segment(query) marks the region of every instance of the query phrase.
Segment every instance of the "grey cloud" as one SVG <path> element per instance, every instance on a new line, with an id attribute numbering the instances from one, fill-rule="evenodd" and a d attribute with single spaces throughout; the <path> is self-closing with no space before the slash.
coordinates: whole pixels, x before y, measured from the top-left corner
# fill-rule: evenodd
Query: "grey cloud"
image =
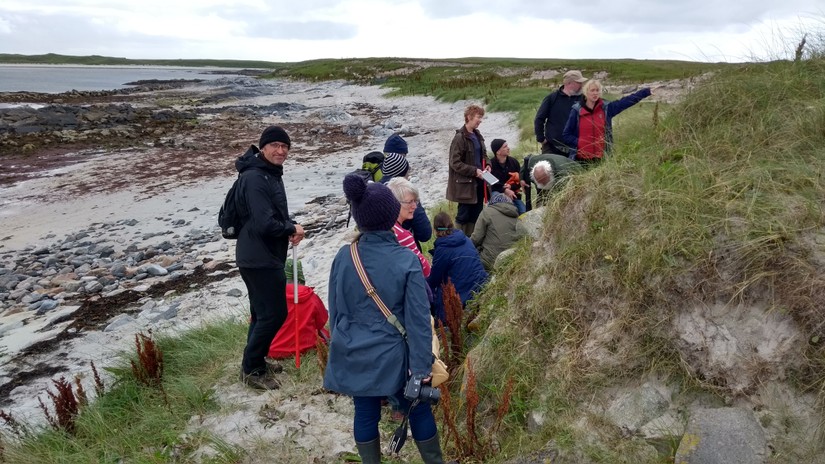
<path id="1" fill-rule="evenodd" d="M 199 13 L 205 16 L 211 15 L 244 24 L 242 29 L 234 31 L 239 35 L 256 38 L 308 40 L 341 40 L 353 38 L 357 33 L 357 27 L 351 24 L 331 21 L 310 20 L 306 21 L 300 18 L 319 11 L 323 11 L 339 4 L 341 0 L 303 0 L 297 3 L 293 0 L 280 0 L 278 1 L 269 1 L 259 9 L 239 8 L 234 6 L 202 8 Z"/>
<path id="2" fill-rule="evenodd" d="M 279 39 L 312 40 L 341 40 L 353 38 L 357 33 L 357 27 L 350 24 L 322 21 L 307 21 L 303 22 L 293 21 L 286 21 L 275 18 L 262 18 L 251 23 L 249 28 L 245 32 L 249 37 Z"/>
<path id="3" fill-rule="evenodd" d="M 165 37 L 134 32 L 125 33 L 111 24 L 82 15 L 19 13 L 5 12 L 0 9 L 0 53 L 40 54 L 58 51 L 63 54 L 78 55 L 95 54 L 109 56 L 134 58 L 189 57 L 201 47 L 210 46 L 194 40 L 184 40 L 170 35 Z M 237 23 L 235 33 L 240 36 L 257 38 L 308 40 L 338 40 L 351 38 L 356 35 L 358 29 L 354 25 L 325 21 L 292 21 L 284 20 L 288 15 L 275 13 L 271 11 L 266 14 L 256 14 L 247 10 L 212 12 Z M 332 0 L 309 2 L 315 5 L 331 4 Z"/>
<path id="4" fill-rule="evenodd" d="M 751 0 L 747 2 L 728 2 L 717 0 L 681 0 L 669 2 L 634 0 L 619 1 L 613 0 L 593 0 L 575 6 L 568 1 L 516 0 L 501 2 L 494 0 L 455 0 L 448 2 L 441 0 L 421 0 L 421 5 L 429 16 L 440 19 L 464 16 L 479 12 L 484 12 L 509 19 L 522 18 L 536 18 L 556 20 L 572 20 L 591 24 L 606 31 L 635 33 L 656 32 L 696 32 L 725 30 L 734 32 L 746 29 L 748 24 L 779 15 L 814 13 L 814 0 L 786 0 L 779 2 L 772 0 Z M 549 38 L 553 31 L 548 31 Z"/>

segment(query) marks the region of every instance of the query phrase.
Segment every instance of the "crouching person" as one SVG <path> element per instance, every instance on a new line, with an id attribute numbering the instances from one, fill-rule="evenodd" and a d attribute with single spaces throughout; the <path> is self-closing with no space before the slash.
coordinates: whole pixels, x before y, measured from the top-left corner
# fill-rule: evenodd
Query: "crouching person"
<path id="1" fill-rule="evenodd" d="M 356 257 L 349 245 L 340 249 L 332 263 L 329 282 L 330 342 L 328 361 L 324 377 L 324 388 L 354 397 L 354 437 L 358 452 L 364 464 L 381 464 L 380 436 L 378 426 L 383 398 L 394 395 L 409 414 L 409 421 L 413 437 L 425 463 L 443 463 L 436 423 L 429 402 L 421 401 L 410 410 L 408 378 L 425 386 L 429 381 L 433 359 L 430 314 L 425 281 L 418 258 L 409 249 L 399 245 L 391 229 L 397 220 L 401 206 L 391 191 L 380 183 L 367 183 L 355 174 L 344 179 L 344 191 L 361 235 L 355 240 Z M 368 281 L 390 313 L 385 316 L 375 300 L 367 292 L 362 277 Z M 401 333 L 402 329 L 407 333 L 406 342 Z"/>

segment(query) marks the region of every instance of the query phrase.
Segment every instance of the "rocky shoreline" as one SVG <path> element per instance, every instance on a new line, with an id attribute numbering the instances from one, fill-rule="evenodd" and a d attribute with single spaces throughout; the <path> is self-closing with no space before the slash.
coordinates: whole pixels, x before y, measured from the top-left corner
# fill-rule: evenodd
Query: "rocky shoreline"
<path id="1" fill-rule="evenodd" d="M 291 214 L 309 233 L 298 249 L 309 283 L 325 301 L 327 277 L 334 252 L 350 239 L 354 225 L 346 226 L 347 208 L 339 184 L 344 175 L 359 165 L 363 154 L 381 148 L 386 137 L 399 130 L 409 143 L 413 178 L 427 207 L 443 200 L 447 148 L 467 102 L 444 104 L 425 97 L 384 98 L 385 89 L 334 82 L 316 84 L 223 77 L 215 81 L 177 83 L 140 91 L 42 96 L 0 94 L 0 102 L 11 103 L 0 109 L 0 409 L 29 424 L 44 423 L 38 402 L 55 377 L 80 375 L 90 391 L 89 364 L 93 361 L 99 370 L 114 365 L 117 351 L 129 349 L 137 332 L 175 333 L 215 320 L 248 317 L 246 291 L 234 265 L 234 243 L 221 238 L 216 222 L 216 212 L 235 176 L 233 162 L 269 123 L 283 124 L 290 132 L 294 145 L 284 169 Z M 286 385 L 274 397 L 231 384 L 215 386 L 219 403 L 243 404 L 242 413 L 199 419 L 199 428 L 208 428 L 228 442 L 248 447 L 257 439 L 280 442 L 302 431 L 294 445 L 324 462 L 352 448 L 350 402 L 318 391 L 317 386 Z M 510 114 L 489 114 L 482 128 L 484 135 L 519 140 Z M 281 410 L 286 417 L 274 425 L 261 419 L 259 410 Z M 93 118 L 78 115 L 73 127 L 54 125 L 60 114 L 101 115 Z M 10 126 L 30 128 L 18 133 Z"/>

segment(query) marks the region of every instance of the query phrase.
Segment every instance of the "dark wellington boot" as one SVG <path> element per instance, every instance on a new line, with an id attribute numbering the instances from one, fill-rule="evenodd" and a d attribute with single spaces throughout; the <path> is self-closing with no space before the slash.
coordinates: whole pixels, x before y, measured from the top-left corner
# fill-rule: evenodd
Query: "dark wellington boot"
<path id="1" fill-rule="evenodd" d="M 356 447 L 361 458 L 363 464 L 381 464 L 380 437 L 371 441 L 362 443 L 356 441 Z"/>
<path id="2" fill-rule="evenodd" d="M 422 441 L 415 441 L 416 445 L 425 464 L 444 464 L 440 445 L 438 432 L 434 437 L 428 440 Z"/>

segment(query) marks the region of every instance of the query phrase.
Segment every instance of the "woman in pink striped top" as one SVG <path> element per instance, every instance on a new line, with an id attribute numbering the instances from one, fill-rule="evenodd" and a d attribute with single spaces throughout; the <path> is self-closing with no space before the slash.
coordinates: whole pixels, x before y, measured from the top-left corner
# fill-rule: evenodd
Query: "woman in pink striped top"
<path id="1" fill-rule="evenodd" d="M 401 223 L 412 218 L 417 206 L 418 196 L 418 190 L 413 186 L 411 182 L 402 177 L 394 177 L 387 183 L 387 187 L 390 189 L 401 204 L 401 208 L 399 214 L 397 222 L 393 227 L 393 231 L 398 241 L 401 245 L 410 249 L 418 258 L 422 266 L 422 270 L 425 277 L 429 276 L 432 268 L 426 258 L 422 255 L 415 242 L 411 232 L 402 227 Z"/>

